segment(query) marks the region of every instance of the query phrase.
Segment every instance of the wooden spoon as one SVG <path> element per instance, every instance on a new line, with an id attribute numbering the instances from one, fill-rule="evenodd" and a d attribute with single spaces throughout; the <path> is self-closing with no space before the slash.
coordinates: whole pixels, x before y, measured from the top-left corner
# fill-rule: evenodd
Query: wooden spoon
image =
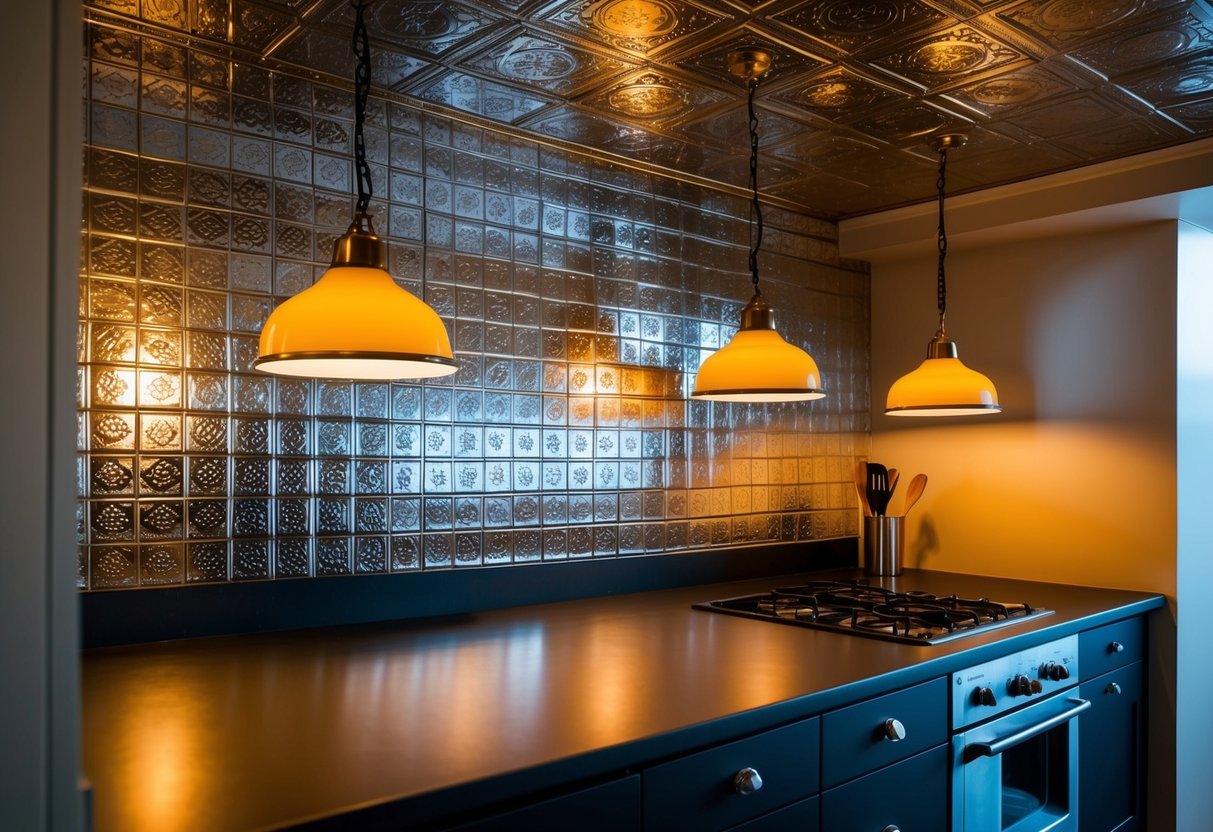
<path id="1" fill-rule="evenodd" d="M 867 480 L 867 469 L 865 461 L 859 460 L 856 464 L 854 483 L 859 500 L 860 506 L 865 516 L 871 516 L 872 512 L 866 496 Z"/>
<path id="2" fill-rule="evenodd" d="M 919 473 L 911 481 L 907 490 L 903 512 L 903 516 L 907 515 L 923 494 L 927 483 L 927 475 Z"/>

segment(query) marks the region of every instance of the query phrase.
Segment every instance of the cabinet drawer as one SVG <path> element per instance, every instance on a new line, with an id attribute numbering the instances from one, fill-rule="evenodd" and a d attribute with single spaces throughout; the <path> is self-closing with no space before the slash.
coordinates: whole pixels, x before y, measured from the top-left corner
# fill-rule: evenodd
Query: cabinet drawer
<path id="1" fill-rule="evenodd" d="M 640 828 L 640 775 L 633 775 L 624 778 L 474 821 L 446 830 L 446 832 L 515 832 L 520 829 L 532 832 L 563 832 L 574 829 L 578 832 L 637 832 Z"/>
<path id="2" fill-rule="evenodd" d="M 819 790 L 820 722 L 816 717 L 672 761 L 646 770 L 643 774 L 645 828 L 650 830 L 700 832 L 726 829 L 812 795 Z M 750 794 L 740 794 L 735 785 L 735 776 L 746 767 L 756 770 L 762 778 L 762 787 Z"/>
<path id="3" fill-rule="evenodd" d="M 1141 617 L 1135 617 L 1080 633 L 1079 638 L 1079 671 L 1083 679 L 1089 679 L 1141 659 L 1144 654 L 1144 644 L 1146 635 L 1145 620 Z"/>
<path id="4" fill-rule="evenodd" d="M 813 797 L 776 811 L 728 830 L 728 832 L 818 832 L 819 828 L 820 798 Z"/>
<path id="5" fill-rule="evenodd" d="M 948 828 L 949 805 L 948 798 L 949 755 L 947 746 L 941 746 L 826 792 L 822 796 L 821 828 L 830 832 L 874 832 L 892 825 L 902 832 L 939 832 Z"/>
<path id="6" fill-rule="evenodd" d="M 1084 832 L 1134 832 L 1144 827 L 1143 728 L 1143 673 L 1141 663 L 1133 663 L 1085 681 L 1079 686 L 1079 696 L 1091 702 L 1092 707 L 1079 716 L 1079 831 Z"/>
<path id="7" fill-rule="evenodd" d="M 942 678 L 825 714 L 822 718 L 823 786 L 828 787 L 905 758 L 946 741 L 949 695 L 946 679 Z M 904 738 L 896 742 L 887 735 L 886 727 L 891 719 L 899 722 L 904 730 Z"/>

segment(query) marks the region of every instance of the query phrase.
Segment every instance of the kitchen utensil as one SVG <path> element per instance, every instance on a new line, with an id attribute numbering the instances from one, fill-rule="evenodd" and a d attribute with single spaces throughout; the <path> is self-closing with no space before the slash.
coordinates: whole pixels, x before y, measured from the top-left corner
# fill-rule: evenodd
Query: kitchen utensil
<path id="1" fill-rule="evenodd" d="M 911 509 L 918 501 L 925 489 L 927 482 L 927 476 L 921 473 L 916 475 L 911 481 L 907 490 L 903 512 L 903 516 L 908 514 Z"/>
<path id="2" fill-rule="evenodd" d="M 872 512 L 866 493 L 867 485 L 867 467 L 865 461 L 859 460 L 856 465 L 854 480 L 855 480 L 855 486 L 861 508 L 865 516 L 870 516 Z"/>
<path id="3" fill-rule="evenodd" d="M 896 468 L 888 468 L 889 481 L 889 485 L 888 489 L 890 498 L 895 491 L 899 480 L 900 471 Z"/>
<path id="4" fill-rule="evenodd" d="M 866 493 L 868 502 L 874 515 L 884 515 L 890 496 L 888 471 L 884 465 L 878 463 L 868 462 L 867 467 L 867 484 Z"/>

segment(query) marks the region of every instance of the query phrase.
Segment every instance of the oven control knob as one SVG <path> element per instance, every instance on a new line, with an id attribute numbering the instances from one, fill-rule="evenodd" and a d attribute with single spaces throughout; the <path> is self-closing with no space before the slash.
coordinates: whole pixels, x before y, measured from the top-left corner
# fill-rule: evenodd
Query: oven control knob
<path id="1" fill-rule="evenodd" d="M 734 790 L 741 795 L 750 795 L 760 790 L 764 784 L 761 776 L 757 770 L 751 767 L 746 767 L 737 772 L 733 780 Z"/>
<path id="2" fill-rule="evenodd" d="M 994 692 L 990 687 L 980 687 L 974 690 L 973 697 L 973 704 L 980 706 L 996 706 L 997 703 Z"/>
<path id="3" fill-rule="evenodd" d="M 1008 693 L 1012 696 L 1027 696 L 1031 695 L 1031 681 L 1025 674 L 1016 674 L 1012 679 L 1008 681 Z"/>
<path id="4" fill-rule="evenodd" d="M 903 724 L 898 720 L 894 718 L 890 718 L 885 720 L 882 727 L 882 735 L 883 739 L 893 742 L 899 742 L 905 738 L 906 732 Z"/>
<path id="5" fill-rule="evenodd" d="M 1069 678 L 1070 674 L 1068 668 L 1063 664 L 1050 661 L 1041 666 L 1040 673 L 1040 678 L 1055 681 L 1061 681 Z"/>

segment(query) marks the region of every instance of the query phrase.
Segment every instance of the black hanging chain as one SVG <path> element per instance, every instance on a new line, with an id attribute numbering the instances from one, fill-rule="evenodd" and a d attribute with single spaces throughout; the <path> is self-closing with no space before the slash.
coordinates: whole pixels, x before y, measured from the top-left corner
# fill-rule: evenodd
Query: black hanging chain
<path id="1" fill-rule="evenodd" d="M 755 295 L 760 295 L 759 282 L 758 255 L 762 243 L 764 228 L 762 209 L 759 201 L 758 178 L 758 150 L 759 146 L 758 121 L 754 103 L 756 90 L 758 85 L 758 77 L 750 79 L 748 86 L 748 104 L 749 132 L 751 152 L 749 169 L 752 194 L 752 210 L 756 220 L 756 232 L 752 238 L 752 245 L 749 255 L 749 265 Z"/>
<path id="2" fill-rule="evenodd" d="M 945 262 L 948 247 L 945 224 L 944 207 L 947 157 L 947 147 L 942 145 L 939 149 L 939 160 L 937 184 L 938 200 L 938 225 L 937 229 L 938 241 L 937 303 L 940 319 L 940 332 L 944 330 L 944 318 L 946 310 L 946 287 Z"/>
<path id="3" fill-rule="evenodd" d="M 366 217 L 373 190 L 370 167 L 367 161 L 364 131 L 365 116 L 371 82 L 371 67 L 369 41 L 364 12 L 370 4 L 369 0 L 350 0 L 356 12 L 356 20 L 353 33 L 352 48 L 356 60 L 355 75 L 355 108 L 354 143 L 357 189 L 356 217 Z"/>

